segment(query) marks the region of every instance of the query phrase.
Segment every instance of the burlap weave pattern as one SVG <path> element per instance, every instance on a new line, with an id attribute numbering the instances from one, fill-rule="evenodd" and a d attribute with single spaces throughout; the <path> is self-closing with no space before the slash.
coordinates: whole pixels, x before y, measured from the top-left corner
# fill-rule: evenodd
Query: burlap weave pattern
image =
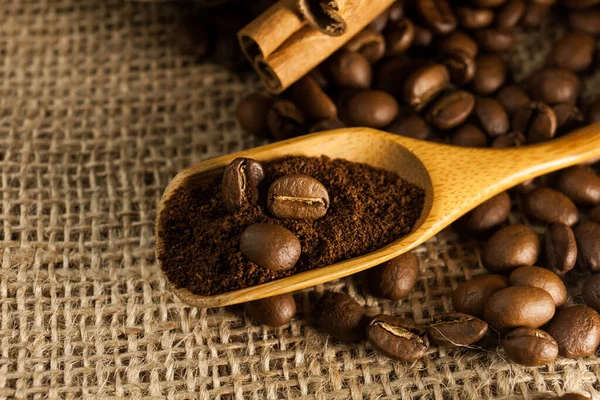
<path id="1" fill-rule="evenodd" d="M 366 343 L 350 347 L 328 339 L 311 325 L 309 311 L 315 294 L 330 289 L 346 291 L 372 311 L 411 315 L 420 322 L 437 312 L 451 310 L 450 291 L 460 281 L 482 272 L 475 243 L 461 241 L 451 232 L 443 233 L 418 249 L 422 269 L 418 286 L 405 302 L 382 301 L 370 295 L 361 277 L 348 278 L 297 294 L 300 314 L 290 325 L 275 330 L 253 325 L 233 309 L 206 310 L 187 307 L 170 293 L 155 261 L 153 227 L 156 207 L 170 178 L 193 162 L 261 144 L 241 133 L 232 114 L 238 99 L 259 85 L 251 74 L 238 76 L 211 65 L 199 65 L 177 53 L 171 40 L 179 15 L 163 5 L 112 0 L 6 0 L 0 4 L 0 314 L 0 399 L 72 398 L 267 399 L 289 398 L 322 399 L 436 398 L 471 399 L 519 396 L 532 397 L 534 392 L 585 391 L 596 394 L 600 364 L 596 356 L 578 360 L 561 359 L 549 367 L 533 369 L 507 364 L 501 354 L 463 349 L 454 351 L 431 349 L 429 357 L 411 365 L 391 361 L 374 353 Z"/>

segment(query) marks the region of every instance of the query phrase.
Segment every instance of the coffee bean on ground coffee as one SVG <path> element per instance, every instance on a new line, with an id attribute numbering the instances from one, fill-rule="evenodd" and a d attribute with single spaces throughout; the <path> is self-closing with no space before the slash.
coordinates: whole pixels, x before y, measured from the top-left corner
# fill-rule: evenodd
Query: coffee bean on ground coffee
<path id="1" fill-rule="evenodd" d="M 266 189 L 281 176 L 299 174 L 306 175 L 318 180 L 327 190 L 330 202 L 326 215 L 316 221 L 273 218 L 264 205 L 264 198 L 255 207 L 246 202 L 234 213 L 226 212 L 220 192 L 221 176 L 205 187 L 192 190 L 180 189 L 168 203 L 160 235 L 164 240 L 165 251 L 161 258 L 163 270 L 170 281 L 180 287 L 186 287 L 198 295 L 212 295 L 255 285 L 371 252 L 409 233 L 421 213 L 425 192 L 392 173 L 365 165 L 337 159 L 321 158 L 289 157 L 264 164 L 263 192 L 266 198 Z M 293 268 L 285 271 L 273 271 L 255 264 L 244 257 L 240 251 L 240 236 L 251 224 L 265 223 L 283 226 L 300 239 L 302 254 Z"/>

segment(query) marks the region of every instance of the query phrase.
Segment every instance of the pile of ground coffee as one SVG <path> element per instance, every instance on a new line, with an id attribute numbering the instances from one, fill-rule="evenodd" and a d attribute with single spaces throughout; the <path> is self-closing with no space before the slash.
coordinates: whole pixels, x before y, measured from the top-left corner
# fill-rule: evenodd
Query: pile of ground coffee
<path id="1" fill-rule="evenodd" d="M 330 206 L 325 216 L 317 221 L 277 219 L 269 215 L 263 198 L 256 207 L 245 203 L 236 213 L 227 213 L 221 197 L 221 181 L 220 177 L 206 187 L 192 190 L 180 189 L 168 203 L 161 235 L 164 239 L 165 251 L 161 259 L 163 270 L 171 282 L 180 287 L 186 287 L 198 295 L 212 295 L 247 287 L 327 265 L 374 251 L 409 233 L 421 214 L 424 202 L 424 191 L 390 172 L 363 164 L 328 158 L 288 157 L 264 164 L 265 178 L 261 192 L 264 197 L 269 185 L 279 177 L 292 174 L 303 174 L 315 178 L 327 188 L 330 199 Z M 245 259 L 239 249 L 240 234 L 250 225 L 265 222 L 284 226 L 300 238 L 302 255 L 294 267 L 288 271 L 276 272 L 261 267 Z"/>

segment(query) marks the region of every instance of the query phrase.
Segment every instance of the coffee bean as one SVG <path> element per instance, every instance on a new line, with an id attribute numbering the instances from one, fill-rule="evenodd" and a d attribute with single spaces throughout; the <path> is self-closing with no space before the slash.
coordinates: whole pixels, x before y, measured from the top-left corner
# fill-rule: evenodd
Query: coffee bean
<path id="1" fill-rule="evenodd" d="M 438 52 L 442 55 L 449 55 L 454 54 L 457 52 L 461 52 L 472 58 L 476 57 L 479 51 L 477 43 L 468 35 L 465 33 L 460 31 L 456 31 L 451 34 L 440 39 L 437 46 Z"/>
<path id="2" fill-rule="evenodd" d="M 575 306 L 561 308 L 548 326 L 547 331 L 557 342 L 559 347 L 559 354 L 564 357 L 571 358 L 577 358 L 592 355 L 600 343 L 600 315 L 591 308 L 584 305 L 573 305 Z"/>
<path id="3" fill-rule="evenodd" d="M 523 266 L 534 265 L 539 257 L 540 251 L 540 239 L 532 229 L 526 225 L 511 225 L 501 229 L 491 236 L 485 245 L 482 252 L 482 262 L 487 269 L 494 272 L 499 272 L 508 271 L 515 268 Z"/>
<path id="4" fill-rule="evenodd" d="M 345 51 L 344 50 L 337 53 L 332 59 L 330 65 L 331 76 L 336 84 L 341 87 L 349 88 L 365 89 L 371 87 L 372 77 L 372 68 L 368 59 L 360 53 Z"/>
<path id="5" fill-rule="evenodd" d="M 504 87 L 498 91 L 496 98 L 499 101 L 509 114 L 512 114 L 520 108 L 527 105 L 531 101 L 529 97 L 519 86 L 515 85 L 510 85 Z"/>
<path id="6" fill-rule="evenodd" d="M 525 12 L 526 8 L 526 4 L 524 0 L 510 0 L 496 12 L 495 23 L 498 28 L 511 28 L 515 27 L 523 16 Z"/>
<path id="7" fill-rule="evenodd" d="M 481 204 L 459 219 L 455 224 L 461 229 L 473 232 L 483 232 L 500 225 L 507 220 L 511 207 L 511 201 L 507 192 L 502 192 Z"/>
<path id="8" fill-rule="evenodd" d="M 472 82 L 473 90 L 480 94 L 485 95 L 493 93 L 503 85 L 505 81 L 507 73 L 507 64 L 501 57 L 495 54 L 484 54 L 475 59 L 476 68 L 476 72 Z"/>
<path id="9" fill-rule="evenodd" d="M 415 35 L 415 31 L 414 24 L 408 18 L 404 18 L 397 21 L 389 23 L 386 29 L 385 38 L 387 46 L 387 55 L 397 55 L 406 51 L 412 45 Z"/>
<path id="10" fill-rule="evenodd" d="M 267 122 L 269 129 L 276 140 L 283 140 L 298 136 L 306 133 L 306 118 L 304 114 L 292 101 L 279 99 L 275 101 L 272 106 L 267 115 Z"/>
<path id="11" fill-rule="evenodd" d="M 346 126 L 343 122 L 336 118 L 329 118 L 331 119 L 326 119 L 319 121 L 314 124 L 309 128 L 308 133 L 314 133 L 328 130 L 339 129 L 346 127 Z"/>
<path id="12" fill-rule="evenodd" d="M 386 131 L 403 136 L 409 137 L 421 140 L 426 139 L 429 135 L 429 128 L 424 119 L 417 115 L 408 115 L 406 116 L 402 116 L 398 118 L 386 128 Z"/>
<path id="13" fill-rule="evenodd" d="M 455 310 L 478 317 L 482 317 L 484 312 L 484 307 L 490 296 L 496 292 L 508 286 L 508 279 L 501 275 L 488 274 L 478 276 L 458 285 L 454 291 L 452 297 L 453 306 Z"/>
<path id="14" fill-rule="evenodd" d="M 472 2 L 475 6 L 479 7 L 488 8 L 493 8 L 498 7 L 502 5 L 507 1 L 505 0 L 472 0 Z"/>
<path id="15" fill-rule="evenodd" d="M 475 112 L 481 125 L 491 138 L 503 135 L 509 130 L 509 121 L 507 113 L 498 101 L 489 97 L 481 97 L 476 100 Z"/>
<path id="16" fill-rule="evenodd" d="M 224 170 L 222 181 L 222 196 L 225 207 L 229 212 L 235 212 L 246 202 L 252 205 L 256 205 L 259 197 L 259 186 L 265 176 L 262 165 L 258 161 L 247 158 L 235 158 Z"/>
<path id="17" fill-rule="evenodd" d="M 251 319 L 263 325 L 267 325 L 273 327 L 279 327 L 288 323 L 289 323 L 296 313 L 296 304 L 292 295 L 289 293 L 261 299 L 246 303 L 245 306 L 245 312 Z"/>
<path id="18" fill-rule="evenodd" d="M 489 52 L 500 52 L 509 50 L 515 43 L 516 39 L 514 31 L 509 28 L 487 28 L 476 32 L 475 36 L 478 43 L 483 49 Z"/>
<path id="19" fill-rule="evenodd" d="M 373 64 L 380 60 L 384 56 L 386 49 L 386 41 L 381 33 L 371 28 L 366 28 L 351 39 L 347 43 L 344 47 L 345 50 L 362 54 L 371 64 Z"/>
<path id="20" fill-rule="evenodd" d="M 541 221 L 549 223 L 552 222 L 560 222 L 573 227 L 579 220 L 579 212 L 577 208 L 569 198 L 560 192 L 550 188 L 544 187 L 539 187 L 529 192 L 524 196 L 523 205 L 525 212 L 532 217 Z"/>
<path id="21" fill-rule="evenodd" d="M 377 128 L 381 128 L 390 124 L 397 116 L 399 107 L 397 102 L 391 95 L 384 91 L 376 90 L 365 90 L 355 93 L 348 101 L 348 115 L 350 120 L 354 125 Z"/>
<path id="22" fill-rule="evenodd" d="M 404 94 L 404 88 L 409 76 L 420 68 L 430 64 L 428 61 L 421 59 L 401 58 L 399 59 L 384 59 L 378 66 L 376 77 L 375 89 L 386 91 L 397 98 L 402 98 Z"/>
<path id="23" fill-rule="evenodd" d="M 390 6 L 388 10 L 389 12 L 389 20 L 393 22 L 393 21 L 397 21 L 404 17 L 405 14 L 404 9 L 404 5 L 402 0 L 397 0 Z"/>
<path id="24" fill-rule="evenodd" d="M 457 22 L 456 18 L 453 13 L 451 6 L 447 0 L 416 0 L 416 6 L 417 10 L 425 22 L 435 33 L 443 35 L 450 33 L 456 28 Z"/>
<path id="25" fill-rule="evenodd" d="M 563 4 L 568 8 L 573 9 L 588 9 L 600 4 L 600 0 L 563 0 Z"/>
<path id="26" fill-rule="evenodd" d="M 323 71 L 322 71 L 324 64 L 320 64 L 320 65 L 310 71 L 308 74 L 320 87 L 324 89 L 328 87 L 329 83 Z"/>
<path id="27" fill-rule="evenodd" d="M 354 95 L 360 91 L 360 89 L 347 89 L 342 91 L 339 95 L 336 100 L 336 104 L 338 111 L 338 117 L 342 123 L 343 123 L 347 126 L 351 126 L 353 125 L 350 120 L 348 108 L 348 102 Z"/>
<path id="28" fill-rule="evenodd" d="M 342 293 L 329 292 L 324 294 L 315 306 L 314 313 L 314 319 L 317 326 L 326 333 L 343 342 L 351 343 L 356 342 L 364 338 L 365 314 L 364 308 L 350 296 Z"/>
<path id="29" fill-rule="evenodd" d="M 281 177 L 271 184 L 268 192 L 267 205 L 270 212 L 275 216 L 279 218 L 299 220 L 315 220 L 324 216 L 329 208 L 329 196 L 325 187 L 317 180 L 311 177 L 304 175 L 288 175 Z"/>
<path id="30" fill-rule="evenodd" d="M 518 364 L 532 367 L 546 365 L 552 363 L 558 355 L 558 344 L 549 334 L 539 329 L 523 328 L 517 328 L 506 335 L 503 344 L 504 349 L 509 359 Z"/>
<path id="31" fill-rule="evenodd" d="M 573 231 L 575 236 L 578 250 L 578 261 L 584 269 L 596 272 L 600 271 L 600 224 L 589 221 L 578 224 Z"/>
<path id="32" fill-rule="evenodd" d="M 445 55 L 443 62 L 444 66 L 448 69 L 452 82 L 460 86 L 464 85 L 473 80 L 476 72 L 476 67 L 475 60 L 462 51 L 457 50 L 453 53 Z"/>
<path id="33" fill-rule="evenodd" d="M 243 255 L 252 262 L 261 267 L 269 269 L 273 271 L 284 271 L 293 268 L 301 254 L 301 247 L 299 239 L 290 231 L 283 227 L 278 225 L 262 223 L 259 223 L 248 226 L 242 234 L 240 238 L 240 249 Z"/>
<path id="34" fill-rule="evenodd" d="M 600 204 L 600 177 L 586 167 L 580 166 L 576 166 L 561 171 L 556 178 L 555 187 L 570 198 L 576 204 L 582 206 L 590 206 Z"/>
<path id="35" fill-rule="evenodd" d="M 267 95 L 261 93 L 255 92 L 242 99 L 238 104 L 236 112 L 237 119 L 244 131 L 249 133 L 258 137 L 267 137 L 269 131 L 267 121 L 267 115 L 274 102 L 273 98 Z"/>
<path id="36" fill-rule="evenodd" d="M 558 275 L 547 269 L 534 266 L 525 266 L 514 270 L 509 277 L 509 281 L 512 286 L 527 286 L 540 288 L 548 292 L 552 297 L 557 308 L 561 306 L 566 302 L 567 296 L 567 291 L 565 285 Z"/>
<path id="37" fill-rule="evenodd" d="M 304 113 L 307 117 L 313 120 L 318 120 L 331 118 L 335 118 L 337 115 L 337 108 L 335 104 L 317 83 L 314 79 L 309 76 L 305 76 L 292 86 L 292 98 L 294 102 Z"/>
<path id="38" fill-rule="evenodd" d="M 547 62 L 549 65 L 567 69 L 576 72 L 581 72 L 587 69 L 593 63 L 593 57 L 596 47 L 596 39 L 590 33 L 580 32 L 569 32 L 555 43 L 554 47 L 550 53 Z"/>
<path id="39" fill-rule="evenodd" d="M 399 361 L 408 362 L 413 362 L 423 357 L 429 348 L 429 342 L 426 329 L 409 320 L 399 317 L 395 317 L 383 314 L 379 314 L 373 318 L 367 328 L 367 336 L 372 347 L 379 352 L 388 357 Z"/>
<path id="40" fill-rule="evenodd" d="M 589 33 L 595 35 L 600 35 L 600 9 L 596 9 L 592 10 L 589 10 L 577 12 L 572 12 L 568 14 L 568 19 L 570 27 L 574 30 Z"/>
<path id="41" fill-rule="evenodd" d="M 471 93 L 464 91 L 453 91 L 443 96 L 434 103 L 428 114 L 428 121 L 434 126 L 442 130 L 449 130 L 463 123 L 471 113 L 475 105 L 475 98 Z"/>
<path id="42" fill-rule="evenodd" d="M 418 47 L 429 47 L 433 40 L 433 35 L 432 31 L 420 25 L 414 24 L 414 36 L 413 40 L 412 45 Z"/>
<path id="43" fill-rule="evenodd" d="M 456 10 L 456 15 L 460 26 L 466 29 L 479 29 L 484 28 L 488 26 L 492 23 L 494 19 L 494 15 L 493 11 L 486 9 L 466 7 L 457 7 Z"/>
<path id="44" fill-rule="evenodd" d="M 542 22 L 547 16 L 549 13 L 551 8 L 549 5 L 541 4 L 533 2 L 528 2 L 526 10 L 521 20 L 523 25 L 530 28 L 535 28 L 540 26 Z"/>
<path id="45" fill-rule="evenodd" d="M 453 145 L 461 146 L 466 147 L 487 147 L 487 136 L 479 128 L 472 124 L 467 123 L 458 128 L 458 129 L 452 136 L 451 141 Z"/>
<path id="46" fill-rule="evenodd" d="M 555 136 L 557 128 L 557 118 L 552 108 L 541 102 L 531 102 L 516 110 L 512 117 L 512 128 L 525 134 L 529 143 L 534 143 L 546 141 L 551 139 Z"/>
<path id="47" fill-rule="evenodd" d="M 413 254 L 409 252 L 395 258 L 369 270 L 369 280 L 370 286 L 375 295 L 393 300 L 399 300 L 408 296 L 415 286 L 419 269 L 419 265 L 417 257 Z"/>
<path id="48" fill-rule="evenodd" d="M 498 137 L 493 140 L 491 147 L 494 148 L 500 148 L 517 147 L 526 144 L 526 138 L 521 132 L 515 131 Z"/>
<path id="49" fill-rule="evenodd" d="M 579 94 L 581 87 L 579 78 L 572 72 L 566 69 L 556 68 L 547 68 L 536 74 L 532 78 L 532 93 L 534 99 L 545 103 L 551 105 L 559 103 L 575 103 Z"/>
<path id="50" fill-rule="evenodd" d="M 367 27 L 368 29 L 372 29 L 378 32 L 382 32 L 386 26 L 388 22 L 389 14 L 389 8 L 383 12 L 376 17 Z"/>
<path id="51" fill-rule="evenodd" d="M 583 299 L 587 306 L 592 308 L 597 311 L 600 310 L 600 274 L 596 274 L 586 278 L 585 282 L 582 289 L 582 293 Z"/>
<path id="52" fill-rule="evenodd" d="M 546 291 L 537 287 L 521 286 L 512 286 L 501 290 L 491 295 L 485 305 L 484 312 L 484 320 L 492 327 L 501 332 L 504 332 L 510 329 L 519 327 L 538 328 L 550 321 L 554 315 L 555 309 L 554 301 L 551 295 Z"/>
<path id="53" fill-rule="evenodd" d="M 569 130 L 575 128 L 579 126 L 583 123 L 584 119 L 583 113 L 579 109 L 576 105 L 568 103 L 561 103 L 554 106 L 553 110 L 556 116 L 557 122 L 557 126 L 559 130 Z"/>
<path id="54" fill-rule="evenodd" d="M 448 313 L 439 315 L 433 317 L 433 322 L 429 325 L 428 334 L 430 340 L 434 343 L 440 346 L 452 347 L 465 346 L 472 344 L 482 339 L 485 335 L 488 329 L 487 323 L 473 316 L 462 313 Z"/>
<path id="55" fill-rule="evenodd" d="M 587 111 L 587 122 L 590 124 L 600 121 L 600 100 L 591 104 Z"/>
<path id="56" fill-rule="evenodd" d="M 567 225 L 560 223 L 551 223 L 548 227 L 544 236 L 544 264 L 558 274 L 562 275 L 571 270 L 575 265 L 577 258 L 577 247 L 574 234 L 571 228 Z"/>
<path id="57" fill-rule="evenodd" d="M 591 210 L 589 215 L 590 215 L 591 220 L 596 222 L 600 223 L 600 205 L 598 205 Z"/>
<path id="58" fill-rule="evenodd" d="M 449 85 L 450 81 L 449 72 L 445 66 L 438 64 L 424 67 L 417 70 L 411 74 L 405 84 L 404 93 L 404 99 L 419 112 L 422 109 L 431 101 L 443 90 Z"/>

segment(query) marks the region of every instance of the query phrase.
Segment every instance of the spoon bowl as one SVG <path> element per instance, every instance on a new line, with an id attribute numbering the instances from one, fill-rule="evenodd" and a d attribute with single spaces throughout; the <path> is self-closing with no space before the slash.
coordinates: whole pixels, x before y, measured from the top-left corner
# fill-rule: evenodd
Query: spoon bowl
<path id="1" fill-rule="evenodd" d="M 166 189 L 159 205 L 155 227 L 157 256 L 161 261 L 165 253 L 165 244 L 162 238 L 163 226 L 170 199 L 179 187 L 194 188 L 211 183 L 234 158 L 245 157 L 265 162 L 291 155 L 311 157 L 327 156 L 366 164 L 393 172 L 425 190 L 425 200 L 421 216 L 409 234 L 373 252 L 327 266 L 306 271 L 284 278 L 242 289 L 211 296 L 198 296 L 187 289 L 170 284 L 172 290 L 184 303 L 199 307 L 215 307 L 236 304 L 298 290 L 356 273 L 382 263 L 410 250 L 429 239 L 473 208 L 506 189 L 532 178 L 566 167 L 600 157 L 600 122 L 545 144 L 506 149 L 481 149 L 458 147 L 412 139 L 367 128 L 347 128 L 313 134 L 236 153 L 201 162 L 184 170 L 175 176 Z"/>

